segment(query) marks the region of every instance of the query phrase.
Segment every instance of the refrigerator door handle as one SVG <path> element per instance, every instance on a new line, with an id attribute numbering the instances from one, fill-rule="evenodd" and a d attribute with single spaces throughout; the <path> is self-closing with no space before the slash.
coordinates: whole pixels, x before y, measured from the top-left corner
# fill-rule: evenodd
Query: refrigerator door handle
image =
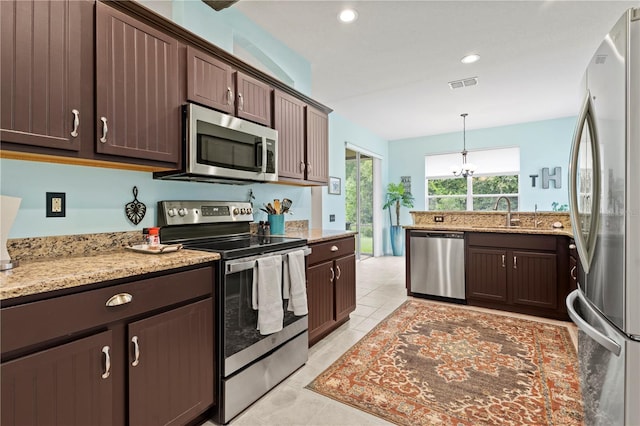
<path id="1" fill-rule="evenodd" d="M 575 300 L 579 298 L 581 301 L 583 306 L 592 311 L 595 315 L 599 315 L 589 304 L 581 293 L 579 289 L 571 292 L 566 299 L 566 304 L 569 316 L 578 327 L 580 329 L 595 341 L 609 351 L 618 356 L 620 355 L 622 349 L 620 345 L 594 328 L 577 313 L 574 307 Z"/>
<path id="2" fill-rule="evenodd" d="M 593 116 L 594 110 L 590 91 L 587 92 L 577 123 L 573 138 L 570 156 L 569 173 L 569 210 L 576 247 L 584 272 L 588 274 L 595 249 L 599 216 L 600 176 L 599 147 L 598 134 Z M 581 141 L 585 124 L 588 128 L 591 140 L 592 167 L 594 171 L 592 175 L 592 182 L 593 188 L 589 221 L 589 236 L 585 238 L 583 232 L 578 200 L 578 181 L 580 172 L 578 168 Z"/>

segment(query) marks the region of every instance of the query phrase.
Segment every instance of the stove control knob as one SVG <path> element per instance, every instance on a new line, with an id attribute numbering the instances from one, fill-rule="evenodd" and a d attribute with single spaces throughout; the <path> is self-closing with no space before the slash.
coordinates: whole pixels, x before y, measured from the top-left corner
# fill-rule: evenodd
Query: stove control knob
<path id="1" fill-rule="evenodd" d="M 238 215 L 239 213 L 240 215 L 240 210 L 238 208 L 234 208 L 233 213 L 234 216 Z"/>
<path id="2" fill-rule="evenodd" d="M 184 208 L 180 208 L 178 211 L 178 214 L 182 217 L 186 216 L 188 212 L 188 209 Z"/>
<path id="3" fill-rule="evenodd" d="M 246 209 L 245 208 L 241 208 L 240 210 L 240 214 L 243 215 L 246 213 Z"/>
<path id="4" fill-rule="evenodd" d="M 251 214 L 252 212 L 252 208 L 247 208 L 246 210 L 246 214 Z"/>
<path id="5" fill-rule="evenodd" d="M 177 215 L 177 210 L 176 208 L 172 208 L 168 210 L 167 213 L 169 217 L 173 217 Z"/>

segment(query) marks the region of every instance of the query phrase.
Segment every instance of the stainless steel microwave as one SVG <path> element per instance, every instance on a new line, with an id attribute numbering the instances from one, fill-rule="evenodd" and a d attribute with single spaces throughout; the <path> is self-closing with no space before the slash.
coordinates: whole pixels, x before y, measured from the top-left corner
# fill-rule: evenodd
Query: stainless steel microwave
<path id="1" fill-rule="evenodd" d="M 183 145 L 182 166 L 179 170 L 155 172 L 153 178 L 162 179 L 217 182 L 244 183 L 257 182 L 277 182 L 277 150 L 278 134 L 276 130 L 190 103 L 183 107 Z"/>

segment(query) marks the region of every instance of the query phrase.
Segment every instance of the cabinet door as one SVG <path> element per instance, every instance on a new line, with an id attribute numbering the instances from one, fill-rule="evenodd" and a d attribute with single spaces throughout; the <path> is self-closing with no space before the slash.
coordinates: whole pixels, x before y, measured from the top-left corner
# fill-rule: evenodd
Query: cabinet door
<path id="1" fill-rule="evenodd" d="M 335 308 L 336 322 L 348 317 L 350 313 L 354 311 L 356 307 L 356 269 L 355 254 L 341 258 L 335 260 Z"/>
<path id="2" fill-rule="evenodd" d="M 507 302 L 507 251 L 500 249 L 474 247 L 469 247 L 468 252 L 466 286 L 466 295 L 468 299 L 478 299 L 482 300 Z"/>
<path id="3" fill-rule="evenodd" d="M 93 23 L 91 19 L 82 19 L 83 13 L 88 7 L 91 12 L 91 2 L 59 1 L 4 0 L 0 2 L 1 46 L 0 73 L 1 124 L 0 137 L 2 141 L 67 150 L 79 151 L 81 135 L 88 131 L 91 136 L 93 119 L 90 112 L 83 109 L 91 100 L 83 102 L 81 95 L 83 85 L 92 85 L 93 75 L 86 76 L 81 73 L 83 61 L 92 61 L 92 50 L 86 51 L 86 33 L 93 33 Z"/>
<path id="4" fill-rule="evenodd" d="M 235 110 L 233 76 L 233 69 L 229 65 L 214 57 L 189 46 L 187 49 L 187 96 L 188 100 L 198 103 L 229 114 L 234 114 Z"/>
<path id="5" fill-rule="evenodd" d="M 112 345 L 112 336 L 110 330 L 79 340 L 7 362 L 0 365 L 2 395 L 1 424 L 5 426 L 16 425 L 22 426 L 47 424 L 65 426 L 103 425 L 108 426 L 112 424 L 113 375 L 106 374 L 107 364 L 118 361 L 110 358 Z M 109 362 L 105 353 L 109 353 Z"/>
<path id="6" fill-rule="evenodd" d="M 185 424 L 206 410 L 213 402 L 214 379 L 213 374 L 214 361 L 213 340 L 213 300 L 209 298 L 202 301 L 129 324 L 129 420 L 131 425 L 149 425 L 153 424 L 172 425 L 180 425 Z"/>
<path id="7" fill-rule="evenodd" d="M 306 126 L 307 134 L 306 157 L 306 180 L 328 184 L 328 115 L 314 108 L 307 106 L 307 121 Z"/>
<path id="8" fill-rule="evenodd" d="M 556 308 L 557 304 L 557 257 L 555 253 L 543 253 L 520 251 L 510 252 L 512 301 L 515 304 L 526 305 L 547 308 Z"/>
<path id="9" fill-rule="evenodd" d="M 308 308 L 309 338 L 310 344 L 313 344 L 317 338 L 330 328 L 335 322 L 334 317 L 334 289 L 333 280 L 335 276 L 333 269 L 333 261 L 327 261 L 307 268 L 307 290 Z"/>
<path id="10" fill-rule="evenodd" d="M 305 104 L 301 101 L 287 94 L 276 90 L 274 93 L 274 129 L 278 131 L 278 176 L 303 180 L 305 168 Z"/>
<path id="11" fill-rule="evenodd" d="M 237 71 L 236 76 L 236 89 L 237 93 L 236 110 L 236 115 L 241 118 L 245 119 L 267 126 L 271 126 L 272 98 L 272 88 L 267 84 Z"/>
<path id="12" fill-rule="evenodd" d="M 178 87 L 180 73 L 178 69 L 178 42 L 167 35 L 114 9 L 102 2 L 96 2 L 96 121 L 96 149 L 99 153 L 171 163 L 178 163 L 181 141 L 180 135 L 181 109 Z"/>

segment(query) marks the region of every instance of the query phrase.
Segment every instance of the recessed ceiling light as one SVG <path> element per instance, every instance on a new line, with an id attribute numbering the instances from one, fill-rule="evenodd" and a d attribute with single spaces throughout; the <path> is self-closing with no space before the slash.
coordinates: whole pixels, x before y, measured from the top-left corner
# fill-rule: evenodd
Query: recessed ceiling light
<path id="1" fill-rule="evenodd" d="M 339 13 L 338 17 L 339 21 L 343 22 L 344 23 L 350 23 L 355 21 L 358 17 L 358 15 L 356 11 L 352 9 L 344 9 Z"/>
<path id="2" fill-rule="evenodd" d="M 480 59 L 480 55 L 476 54 L 469 54 L 471 55 L 464 56 L 461 60 L 462 63 L 466 64 L 470 64 L 476 62 Z"/>

